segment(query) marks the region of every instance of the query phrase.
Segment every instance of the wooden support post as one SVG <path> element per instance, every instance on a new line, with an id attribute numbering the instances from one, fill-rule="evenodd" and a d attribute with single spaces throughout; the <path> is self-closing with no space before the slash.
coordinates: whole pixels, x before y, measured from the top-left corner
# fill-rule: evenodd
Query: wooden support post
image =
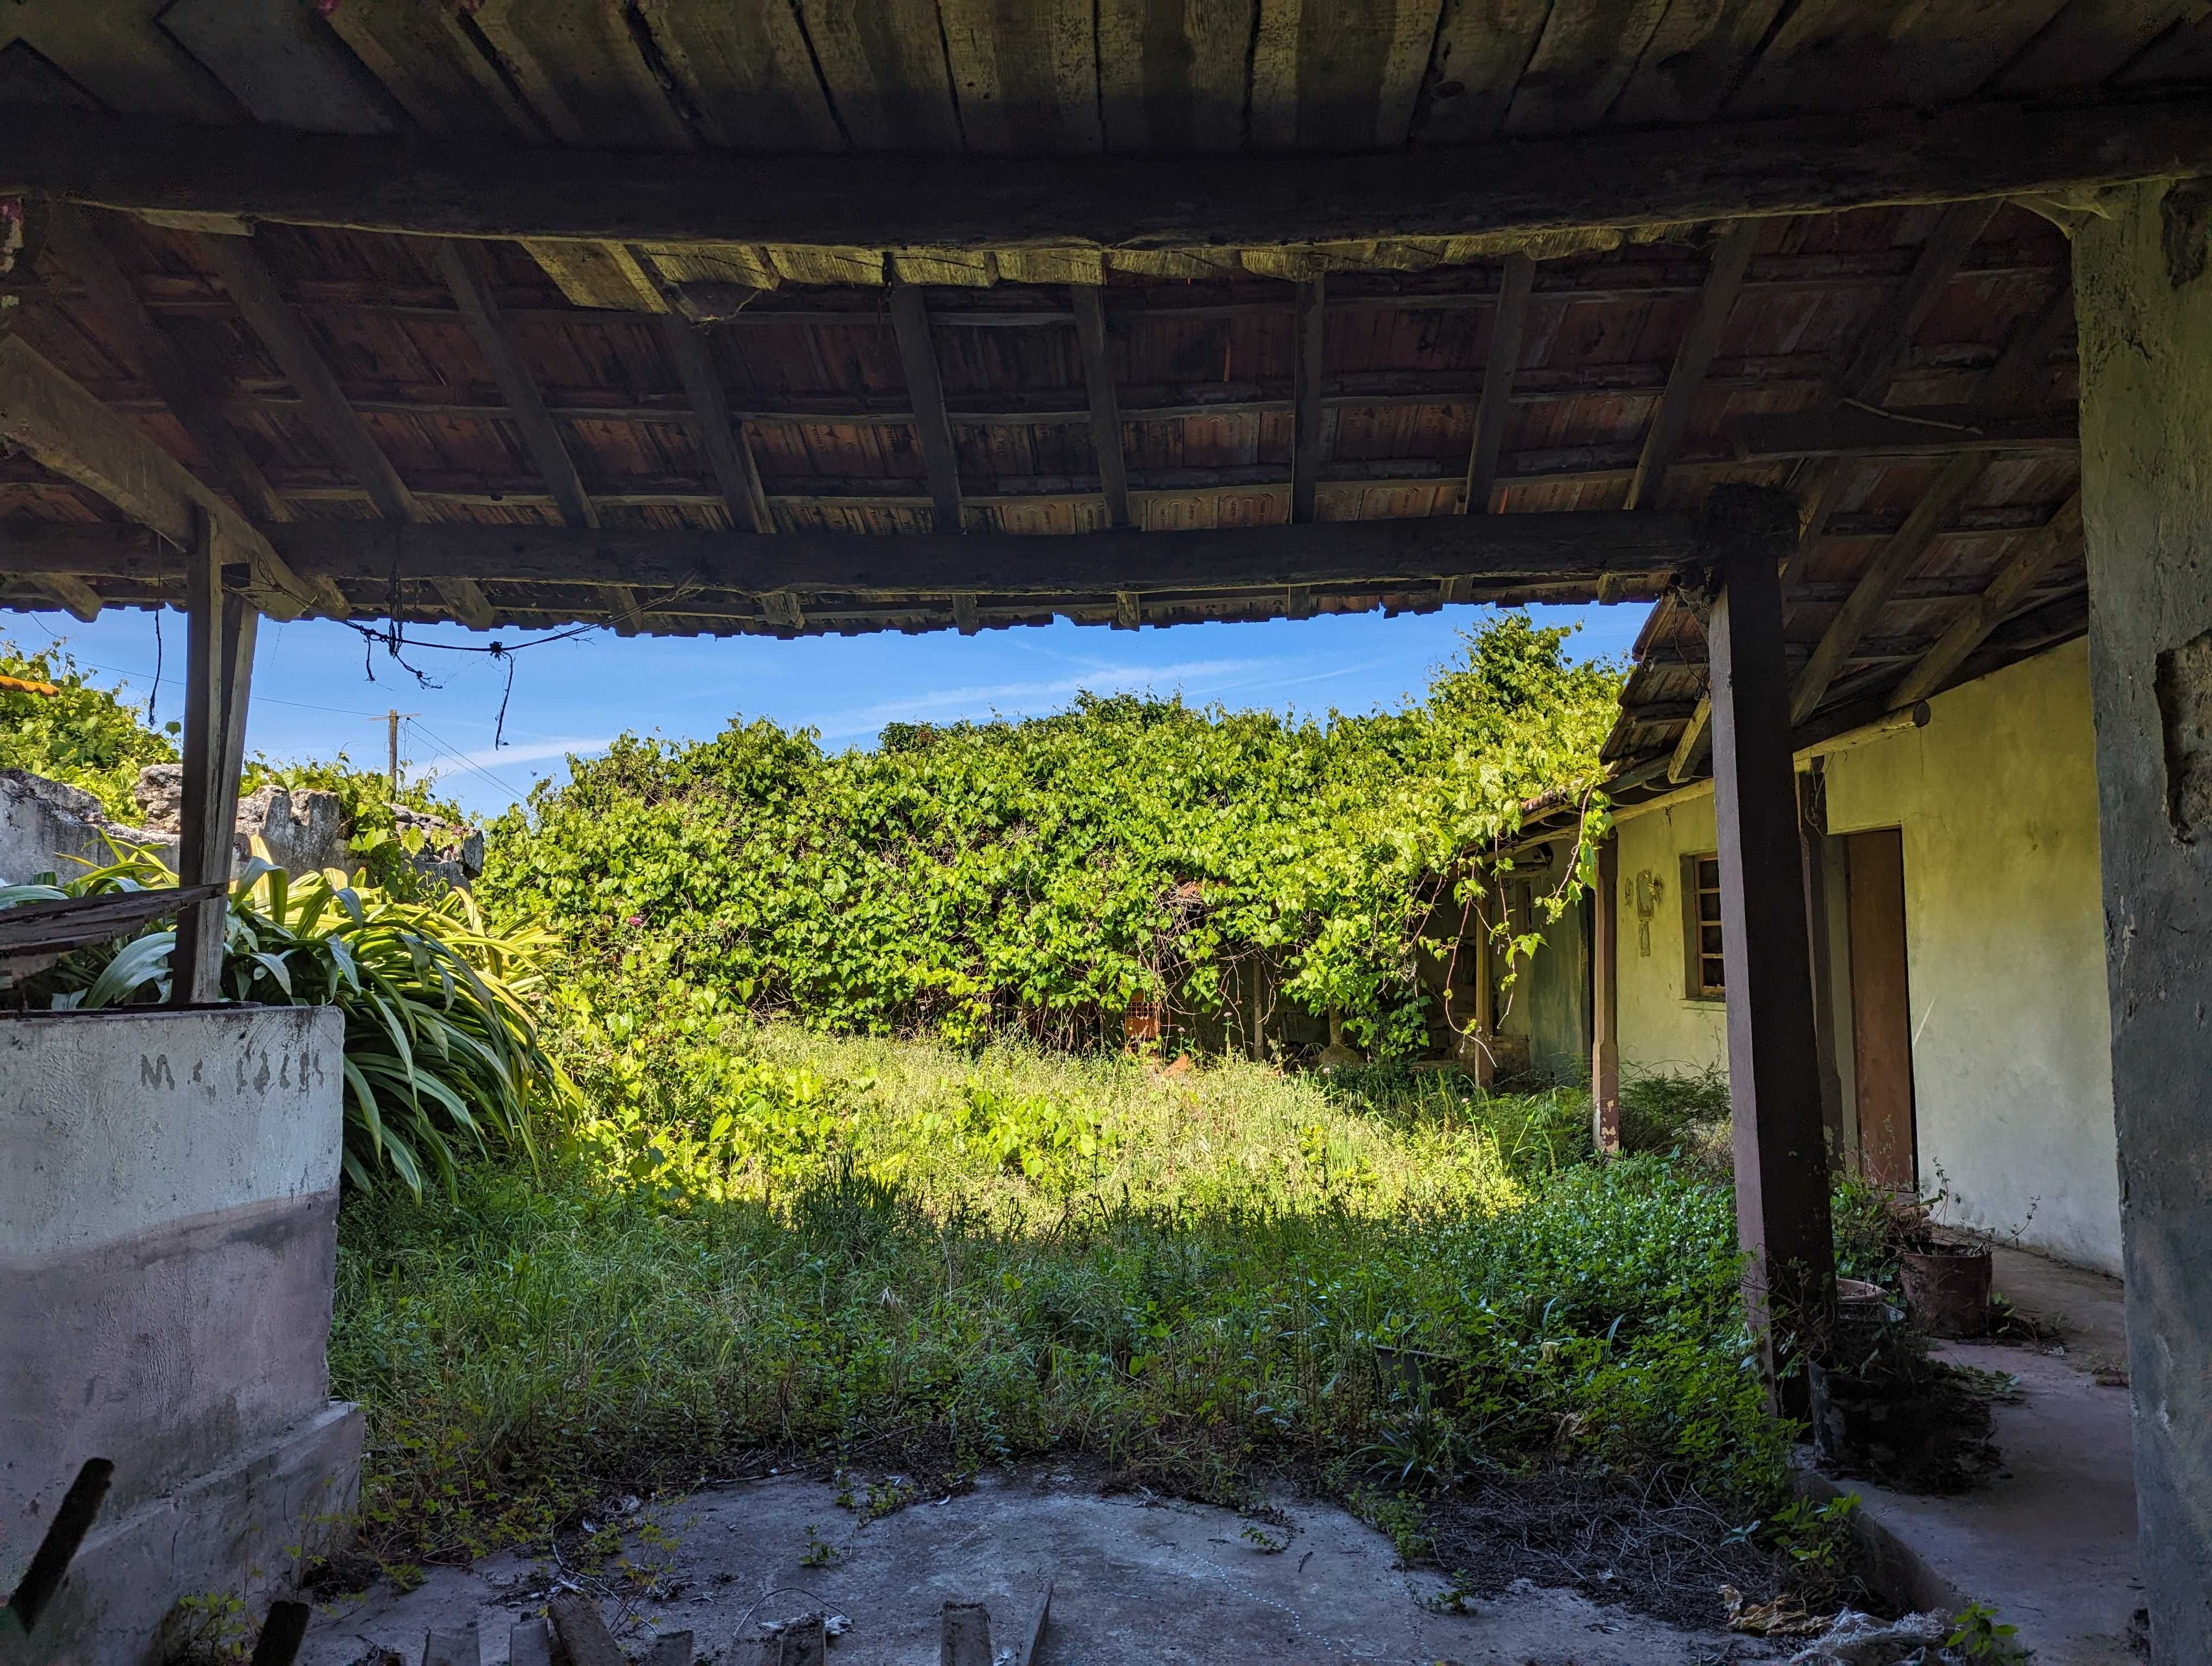
<path id="1" fill-rule="evenodd" d="M 185 885 L 228 882 L 232 873 L 236 811 L 250 680 L 258 615 L 245 597 L 223 592 L 222 553 L 212 517 L 203 514 L 192 548 L 187 552 L 187 655 L 179 882 Z M 227 894 L 181 909 L 172 963 L 172 1002 L 181 1006 L 220 1000 L 222 962 L 228 918 Z"/>
<path id="2" fill-rule="evenodd" d="M 1619 882 L 1618 834 L 1608 831 L 1597 845 L 1592 915 L 1593 1039 L 1591 1061 L 1594 1147 L 1602 1154 L 1620 1151 L 1620 1065 L 1618 1037 Z"/>
<path id="3" fill-rule="evenodd" d="M 1746 1298 L 1775 1408 L 1785 1416 L 1803 1417 L 1809 1408 L 1807 1373 L 1790 1367 L 1823 1346 L 1834 1277 L 1828 1189 L 1793 765 L 1779 568 L 1796 546 L 1796 507 L 1785 495 L 1754 487 L 1722 487 L 1708 500 L 1707 525 L 1714 597 L 1709 624 L 1713 751 L 1739 1241 L 1747 1254 Z"/>
<path id="4" fill-rule="evenodd" d="M 1291 519 L 1294 524 L 1308 524 L 1315 519 L 1319 471 L 1322 459 L 1323 419 L 1322 390 L 1326 339 L 1326 277 L 1319 273 L 1297 285 L 1294 303 L 1294 362 L 1293 429 Z"/>

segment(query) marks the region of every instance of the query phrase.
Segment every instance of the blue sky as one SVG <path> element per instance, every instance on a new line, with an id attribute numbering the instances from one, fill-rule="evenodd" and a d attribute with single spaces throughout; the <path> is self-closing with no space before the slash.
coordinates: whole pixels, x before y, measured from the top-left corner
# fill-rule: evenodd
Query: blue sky
<path id="1" fill-rule="evenodd" d="M 1395 706 L 1422 689 L 1432 667 L 1455 654 L 1460 632 L 1487 616 L 1485 608 L 1456 605 L 1430 615 L 1364 615 L 1117 631 L 1066 624 L 980 633 L 799 639 L 623 639 L 601 630 L 532 648 L 516 657 L 501 745 L 494 745 L 507 666 L 484 654 L 418 650 L 408 657 L 439 686 L 428 688 L 349 629 L 332 622 L 263 623 L 249 714 L 248 750 L 281 759 L 349 754 L 357 765 L 383 767 L 388 708 L 414 714 L 403 728 L 402 753 L 410 774 L 435 773 L 441 790 L 480 817 L 495 814 L 548 775 L 565 780 L 567 754 L 594 752 L 626 730 L 686 739 L 713 735 L 737 714 L 818 729 L 827 748 L 870 745 L 886 722 L 1030 715 L 1061 709 L 1080 691 L 1180 693 L 1191 702 L 1320 714 Z M 156 714 L 164 723 L 181 715 L 182 616 L 163 614 L 159 647 L 152 613 L 111 610 L 89 626 L 61 613 L 15 614 L 0 622 L 0 635 L 33 652 L 61 641 L 97 680 L 143 703 L 162 664 Z M 1530 608 L 1537 623 L 1581 624 L 1571 647 L 1577 657 L 1625 654 L 1646 611 L 1642 605 Z M 476 645 L 529 641 L 532 633 L 410 627 L 427 641 Z"/>

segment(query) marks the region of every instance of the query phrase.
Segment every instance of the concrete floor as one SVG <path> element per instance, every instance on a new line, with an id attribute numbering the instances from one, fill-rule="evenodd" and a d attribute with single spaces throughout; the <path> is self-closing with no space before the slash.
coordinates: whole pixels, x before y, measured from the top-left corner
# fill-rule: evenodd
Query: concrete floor
<path id="1" fill-rule="evenodd" d="M 949 1598 L 985 1601 L 1003 1649 L 1048 1576 L 1055 1589 L 1038 1666 L 1142 1660 L 1167 1666 L 1362 1662 L 1495 1666 L 1686 1666 L 1782 1659 L 1784 1650 L 1752 1639 L 1684 1632 L 1565 1593 L 1524 1587 L 1462 1615 L 1431 1611 L 1441 1580 L 1398 1569 L 1390 1541 L 1339 1509 L 1291 1504 L 1287 1547 L 1271 1554 L 1243 1536 L 1254 1522 L 1225 1511 L 1137 1495 L 1101 1496 L 1066 1473 L 985 1479 L 967 1496 L 916 1505 L 863 1526 L 817 1481 L 788 1476 L 721 1487 L 648 1509 L 628 1539 L 628 1555 L 654 1573 L 648 1592 L 602 1606 L 635 1657 L 658 1632 L 692 1629 L 700 1655 L 729 1660 L 740 1619 L 767 1590 L 799 1587 L 760 1605 L 763 1620 L 823 1608 L 850 1619 L 830 1657 L 848 1666 L 936 1666 L 939 1608 Z M 479 1624 L 486 1666 L 506 1661 L 509 1626 L 543 1603 L 552 1569 L 546 1559 L 502 1554 L 467 1570 L 435 1569 L 416 1590 L 340 1602 L 318 1617 L 301 1657 L 302 1666 L 352 1666 L 387 1648 L 420 1666 L 426 1630 Z M 839 1552 L 827 1566 L 805 1566 L 811 1531 Z"/>
<path id="2" fill-rule="evenodd" d="M 1994 1288 L 2024 1311 L 2062 1319 L 2062 1345 L 2010 1346 L 1962 1342 L 1942 1345 L 1938 1355 L 1953 1362 L 2019 1377 L 2025 1403 L 1996 1406 L 1994 1436 L 2004 1468 L 1986 1487 L 1954 1498 L 1907 1497 L 1856 1481 L 1841 1484 L 1861 1493 L 1867 1517 L 1904 1546 L 1932 1589 L 1916 1600 L 1955 1609 L 1970 1599 L 1990 1604 L 2034 1650 L 2037 1666 L 2118 1666 L 2139 1661 L 2125 1642 L 2130 1615 L 2145 1602 L 2135 1558 L 2136 1516 L 2129 1391 L 2098 1382 L 2097 1370 L 2124 1364 L 2124 1324 L 2119 1282 L 2018 1251 L 1998 1249 L 1994 1268 Z"/>

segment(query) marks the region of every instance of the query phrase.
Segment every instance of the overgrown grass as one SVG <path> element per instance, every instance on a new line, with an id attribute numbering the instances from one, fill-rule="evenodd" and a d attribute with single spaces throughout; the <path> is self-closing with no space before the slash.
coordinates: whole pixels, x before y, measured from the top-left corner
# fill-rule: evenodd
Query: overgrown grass
<path id="1" fill-rule="evenodd" d="M 598 1112 L 532 1170 L 489 1166 L 464 1176 L 457 1203 L 385 1193 L 349 1201 L 342 1222 L 333 1382 L 371 1412 L 370 1531 L 392 1554 L 458 1555 L 541 1532 L 604 1488 L 721 1474 L 763 1451 L 957 1470 L 1053 1450 L 1078 1451 L 1168 1487 L 1237 1497 L 1261 1474 L 1291 1468 L 1334 1489 L 1428 1485 L 1554 1460 L 1696 1475 L 1702 1489 L 1763 1511 L 1782 1486 L 1783 1433 L 1762 1416 L 1738 1304 L 1730 1200 L 1724 1183 L 1695 1164 L 1641 1157 L 1600 1167 L 1578 1160 L 1587 1099 L 1573 1091 L 1484 1097 L 1458 1079 L 1377 1072 L 1333 1082 L 1235 1062 L 1169 1075 L 1144 1062 L 828 1038 L 793 1028 L 672 1030 L 657 1020 L 649 1044 L 623 1021 L 570 1025 L 568 1064 Z"/>

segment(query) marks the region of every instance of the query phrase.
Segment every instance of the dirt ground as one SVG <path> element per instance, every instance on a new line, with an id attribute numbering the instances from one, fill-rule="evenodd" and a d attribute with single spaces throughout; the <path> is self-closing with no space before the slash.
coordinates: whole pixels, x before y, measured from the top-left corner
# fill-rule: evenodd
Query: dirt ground
<path id="1" fill-rule="evenodd" d="M 1141 1661 L 1166 1666 L 1356 1662 L 1496 1666 L 1683 1666 L 1778 1659 L 1783 1651 L 1755 1639 L 1690 1630 L 1523 1582 L 1453 1612 L 1441 1577 L 1401 1569 L 1390 1541 L 1340 1509 L 1288 1501 L 1261 1519 L 1140 1493 L 1103 1496 L 1071 1474 L 1046 1469 L 982 1480 L 969 1494 L 916 1503 L 868 1521 L 865 1483 L 846 1508 L 830 1484 L 795 1475 L 773 1476 L 655 1503 L 619 1523 L 622 1547 L 588 1574 L 574 1554 L 501 1554 L 465 1570 L 434 1568 L 417 1589 L 326 1601 L 301 1653 L 302 1666 L 353 1666 L 396 1652 L 408 1666 L 421 1666 L 426 1631 L 478 1624 L 485 1666 L 503 1666 L 514 1620 L 538 1611 L 562 1579 L 595 1597 L 633 1657 L 665 1632 L 691 1630 L 701 1660 L 743 1661 L 734 1644 L 768 1621 L 820 1609 L 847 1620 L 830 1648 L 832 1666 L 933 1666 L 939 1661 L 939 1609 L 948 1598 L 987 1602 L 999 1647 L 1008 1646 L 1048 1577 L 1054 1589 L 1037 1666 Z"/>

